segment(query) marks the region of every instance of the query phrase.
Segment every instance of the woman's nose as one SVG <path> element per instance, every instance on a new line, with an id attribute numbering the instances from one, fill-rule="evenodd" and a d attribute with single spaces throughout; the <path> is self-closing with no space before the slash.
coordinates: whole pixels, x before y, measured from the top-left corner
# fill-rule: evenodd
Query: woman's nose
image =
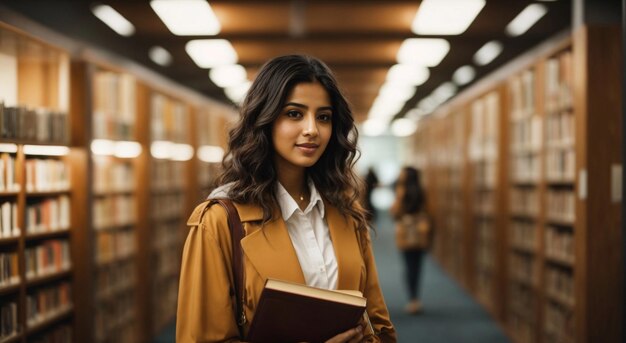
<path id="1" fill-rule="evenodd" d="M 306 136 L 317 136 L 318 132 L 317 124 L 316 120 L 315 115 L 314 113 L 307 113 L 303 121 L 304 128 L 303 129 L 303 134 Z"/>

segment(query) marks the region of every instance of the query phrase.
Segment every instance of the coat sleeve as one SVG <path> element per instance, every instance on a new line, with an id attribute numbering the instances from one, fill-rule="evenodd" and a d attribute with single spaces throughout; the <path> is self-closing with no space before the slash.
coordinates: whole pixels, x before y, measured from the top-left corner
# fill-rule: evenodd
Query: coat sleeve
<path id="1" fill-rule="evenodd" d="M 360 232 L 359 235 L 363 257 L 366 269 L 366 279 L 364 295 L 367 299 L 367 312 L 377 337 L 368 337 L 367 342 L 374 342 L 395 343 L 397 340 L 395 328 L 391 322 L 387 307 L 380 287 L 376 265 L 371 245 L 370 237 L 368 232 Z"/>
<path id="2" fill-rule="evenodd" d="M 176 339 L 177 343 L 216 342 L 240 342 L 238 330 L 234 317 L 233 302 L 230 291 L 230 250 L 226 251 L 216 236 L 216 232 L 229 232 L 225 212 L 219 205 L 206 209 L 207 205 L 200 205 L 193 213 L 188 224 L 192 226 L 185 243 L 183 252 L 179 288 L 176 331 Z"/>

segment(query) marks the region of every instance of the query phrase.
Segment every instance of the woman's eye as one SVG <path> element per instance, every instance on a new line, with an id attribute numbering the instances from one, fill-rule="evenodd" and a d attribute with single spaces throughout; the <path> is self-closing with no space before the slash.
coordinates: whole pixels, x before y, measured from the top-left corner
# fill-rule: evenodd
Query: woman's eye
<path id="1" fill-rule="evenodd" d="M 321 114 L 319 115 L 318 116 L 318 120 L 325 122 L 327 122 L 331 121 L 331 117 L 332 118 L 330 114 Z"/>
<path id="2" fill-rule="evenodd" d="M 286 115 L 291 118 L 299 118 L 301 116 L 300 112 L 293 110 L 289 110 L 291 111 L 287 111 Z"/>

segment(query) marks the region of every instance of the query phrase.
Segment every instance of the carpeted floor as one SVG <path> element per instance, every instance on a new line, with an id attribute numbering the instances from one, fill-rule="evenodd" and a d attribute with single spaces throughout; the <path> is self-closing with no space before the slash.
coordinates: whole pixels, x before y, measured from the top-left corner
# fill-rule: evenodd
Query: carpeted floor
<path id="1" fill-rule="evenodd" d="M 423 313 L 416 316 L 411 316 L 404 314 L 403 310 L 406 299 L 402 271 L 402 261 L 393 241 L 392 224 L 391 219 L 383 214 L 377 219 L 377 234 L 374 238 L 374 247 L 380 280 L 392 321 L 398 330 L 398 342 L 441 343 L 505 343 L 509 342 L 503 332 L 482 307 L 440 269 L 436 262 L 428 256 L 425 261 L 422 278 L 422 289 Z M 172 323 L 153 343 L 168 343 L 175 342 L 175 327 Z"/>

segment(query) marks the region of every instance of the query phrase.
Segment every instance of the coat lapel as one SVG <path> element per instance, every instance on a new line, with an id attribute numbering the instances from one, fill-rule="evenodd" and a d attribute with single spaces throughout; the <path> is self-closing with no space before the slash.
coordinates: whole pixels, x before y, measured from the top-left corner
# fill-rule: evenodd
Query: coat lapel
<path id="1" fill-rule="evenodd" d="M 360 281 L 362 263 L 360 250 L 356 236 L 354 225 L 350 224 L 346 217 L 339 213 L 339 211 L 334 207 L 325 203 L 326 217 L 330 232 L 331 239 L 333 243 L 334 250 L 338 265 L 338 282 L 337 289 L 351 290 L 358 290 Z"/>
<path id="2" fill-rule="evenodd" d="M 262 219 L 262 211 L 257 207 L 247 205 L 238 207 L 242 221 L 247 223 L 247 233 L 241 242 L 244 253 L 248 258 L 248 260 L 263 279 L 272 278 L 304 284 L 305 280 L 285 223 L 280 216 L 279 212 L 275 213 L 275 218 L 280 218 L 269 222 L 261 229 L 259 221 Z M 253 220 L 257 222 L 247 222 Z"/>

